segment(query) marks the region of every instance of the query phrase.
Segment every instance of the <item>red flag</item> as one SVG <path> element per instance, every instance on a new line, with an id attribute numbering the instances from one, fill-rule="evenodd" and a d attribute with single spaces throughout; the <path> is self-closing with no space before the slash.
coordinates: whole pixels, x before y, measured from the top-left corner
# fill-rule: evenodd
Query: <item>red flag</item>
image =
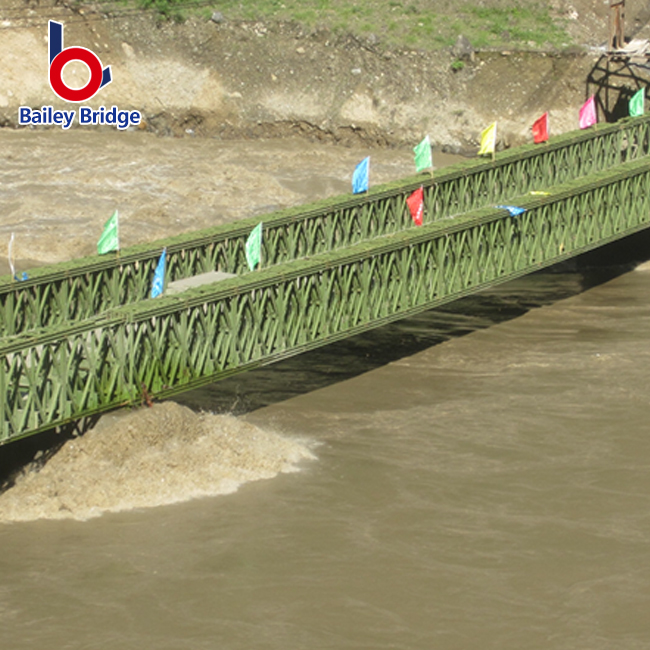
<path id="1" fill-rule="evenodd" d="M 421 226 L 423 222 L 423 187 L 421 187 L 414 191 L 406 200 L 410 213 L 414 222 L 417 226 Z"/>
<path id="2" fill-rule="evenodd" d="M 541 143 L 547 141 L 549 137 L 548 128 L 548 112 L 545 112 L 542 116 L 535 121 L 532 127 L 533 136 L 535 144 Z"/>

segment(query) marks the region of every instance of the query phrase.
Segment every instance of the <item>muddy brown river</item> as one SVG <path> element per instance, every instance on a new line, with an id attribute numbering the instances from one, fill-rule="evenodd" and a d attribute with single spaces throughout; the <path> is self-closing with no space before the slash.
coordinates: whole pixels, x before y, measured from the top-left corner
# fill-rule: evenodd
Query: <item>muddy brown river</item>
<path id="1" fill-rule="evenodd" d="M 0 497 L 0 623 L 2 647 L 13 650 L 349 649 L 354 650 L 644 650 L 650 646 L 650 270 L 644 263 L 633 269 L 603 255 L 580 265 L 558 268 L 513 282 L 474 298 L 183 396 L 179 403 L 204 412 L 199 436 L 192 435 L 193 417 L 169 413 L 160 420 L 165 439 L 159 444 L 155 419 L 144 423 L 153 444 L 138 444 L 135 425 L 109 446 L 100 438 L 92 455 L 72 449 L 46 481 L 27 482 L 17 502 L 9 491 Z M 61 260 L 91 253 L 103 223 L 117 206 L 122 216 L 124 246 L 349 190 L 352 169 L 365 155 L 371 155 L 371 184 L 412 174 L 411 151 L 350 149 L 294 141 L 238 142 L 157 139 L 142 133 L 0 132 L 0 242 L 14 232 L 20 264 Z M 224 490 L 207 484 L 214 460 L 235 465 L 245 458 L 248 475 L 236 475 Z M 215 449 L 212 444 L 219 435 L 247 443 Z M 75 500 L 65 495 L 79 483 Z M 111 508 L 119 491 L 122 507 Z"/>

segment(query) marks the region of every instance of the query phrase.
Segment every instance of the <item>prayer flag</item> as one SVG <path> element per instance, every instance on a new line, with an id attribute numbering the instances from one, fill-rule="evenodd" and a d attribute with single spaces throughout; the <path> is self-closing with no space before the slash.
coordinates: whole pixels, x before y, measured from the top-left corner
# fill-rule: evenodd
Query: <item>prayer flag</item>
<path id="1" fill-rule="evenodd" d="M 629 102 L 629 115 L 632 117 L 638 117 L 643 115 L 644 113 L 645 88 L 641 88 L 632 97 Z"/>
<path id="2" fill-rule="evenodd" d="M 369 182 L 369 162 L 370 158 L 368 156 L 357 165 L 353 174 L 352 181 L 352 189 L 354 194 L 362 193 L 368 190 Z"/>
<path id="3" fill-rule="evenodd" d="M 579 125 L 580 129 L 585 129 L 597 123 L 597 119 L 595 103 L 595 97 L 593 94 L 582 106 L 579 113 Z"/>
<path id="4" fill-rule="evenodd" d="M 525 212 L 527 210 L 526 209 L 519 207 L 515 206 L 501 205 L 497 205 L 496 208 L 504 209 L 508 211 L 512 217 L 517 216 Z"/>
<path id="5" fill-rule="evenodd" d="M 415 159 L 416 173 L 433 167 L 431 146 L 428 134 L 413 150 L 415 155 Z"/>
<path id="6" fill-rule="evenodd" d="M 245 245 L 245 250 L 247 262 L 250 270 L 254 270 L 257 265 L 260 264 L 261 258 L 262 230 L 262 223 L 259 223 L 251 232 Z"/>
<path id="7" fill-rule="evenodd" d="M 406 200 L 412 219 L 417 226 L 421 226 L 423 222 L 423 187 L 420 188 L 414 191 Z"/>
<path id="8" fill-rule="evenodd" d="M 494 154 L 496 145 L 497 127 L 497 122 L 494 122 L 483 131 L 481 135 L 481 141 L 478 155 L 490 154 Z"/>
<path id="9" fill-rule="evenodd" d="M 535 144 L 542 143 L 548 140 L 549 136 L 549 117 L 548 112 L 546 112 L 533 123 L 532 130 L 534 141 Z"/>
<path id="10" fill-rule="evenodd" d="M 151 298 L 155 298 L 163 293 L 164 289 L 165 270 L 166 262 L 166 249 L 164 247 L 155 270 L 152 285 L 151 294 Z"/>
<path id="11" fill-rule="evenodd" d="M 105 224 L 104 229 L 97 244 L 97 250 L 100 255 L 119 249 L 118 215 L 118 211 L 116 209 L 113 214 Z"/>

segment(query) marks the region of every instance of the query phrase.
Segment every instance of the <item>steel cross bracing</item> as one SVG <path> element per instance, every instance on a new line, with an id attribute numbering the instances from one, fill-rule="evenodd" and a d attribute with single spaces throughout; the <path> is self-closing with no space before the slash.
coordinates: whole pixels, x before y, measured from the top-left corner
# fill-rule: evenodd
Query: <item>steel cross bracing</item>
<path id="1" fill-rule="evenodd" d="M 633 162 L 551 189 L 545 197 L 522 197 L 516 202 L 527 210 L 516 218 L 503 209 L 487 208 L 353 245 L 344 250 L 325 252 L 310 259 L 297 260 L 180 294 L 120 307 L 109 313 L 75 323 L 19 335 L 0 341 L 0 375 L 1 443 L 108 409 L 140 401 L 143 386 L 150 395 L 164 397 L 332 342 L 416 313 L 528 273 L 650 226 L 650 163 L 646 160 Z"/>
<path id="2" fill-rule="evenodd" d="M 501 203 L 532 190 L 539 190 L 645 156 L 650 152 L 650 115 L 557 137 L 542 145 L 528 145 L 498 154 L 495 162 L 487 160 L 470 161 L 448 169 L 432 178 L 426 174 L 373 189 L 364 196 L 338 198 L 251 219 L 124 250 L 118 260 L 114 255 L 98 256 L 34 270 L 26 282 L 12 282 L 8 277 L 0 285 L 0 336 L 14 335 L 35 328 L 84 319 L 117 306 L 140 301 L 148 297 L 154 270 L 163 246 L 167 247 L 167 282 L 214 270 L 242 274 L 248 273 L 243 246 L 251 229 L 260 221 L 264 222 L 263 266 L 267 267 L 293 260 L 343 248 L 367 240 L 414 227 L 406 209 L 405 198 L 422 184 L 425 191 L 424 224 L 487 205 Z"/>

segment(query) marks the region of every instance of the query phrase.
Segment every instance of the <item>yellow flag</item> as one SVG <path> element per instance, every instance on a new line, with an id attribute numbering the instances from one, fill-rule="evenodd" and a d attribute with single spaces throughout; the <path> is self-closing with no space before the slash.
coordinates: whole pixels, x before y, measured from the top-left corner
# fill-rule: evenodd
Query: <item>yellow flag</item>
<path id="1" fill-rule="evenodd" d="M 482 132 L 481 137 L 480 149 L 478 155 L 492 154 L 495 152 L 497 129 L 497 122 L 495 122 L 489 126 Z"/>

